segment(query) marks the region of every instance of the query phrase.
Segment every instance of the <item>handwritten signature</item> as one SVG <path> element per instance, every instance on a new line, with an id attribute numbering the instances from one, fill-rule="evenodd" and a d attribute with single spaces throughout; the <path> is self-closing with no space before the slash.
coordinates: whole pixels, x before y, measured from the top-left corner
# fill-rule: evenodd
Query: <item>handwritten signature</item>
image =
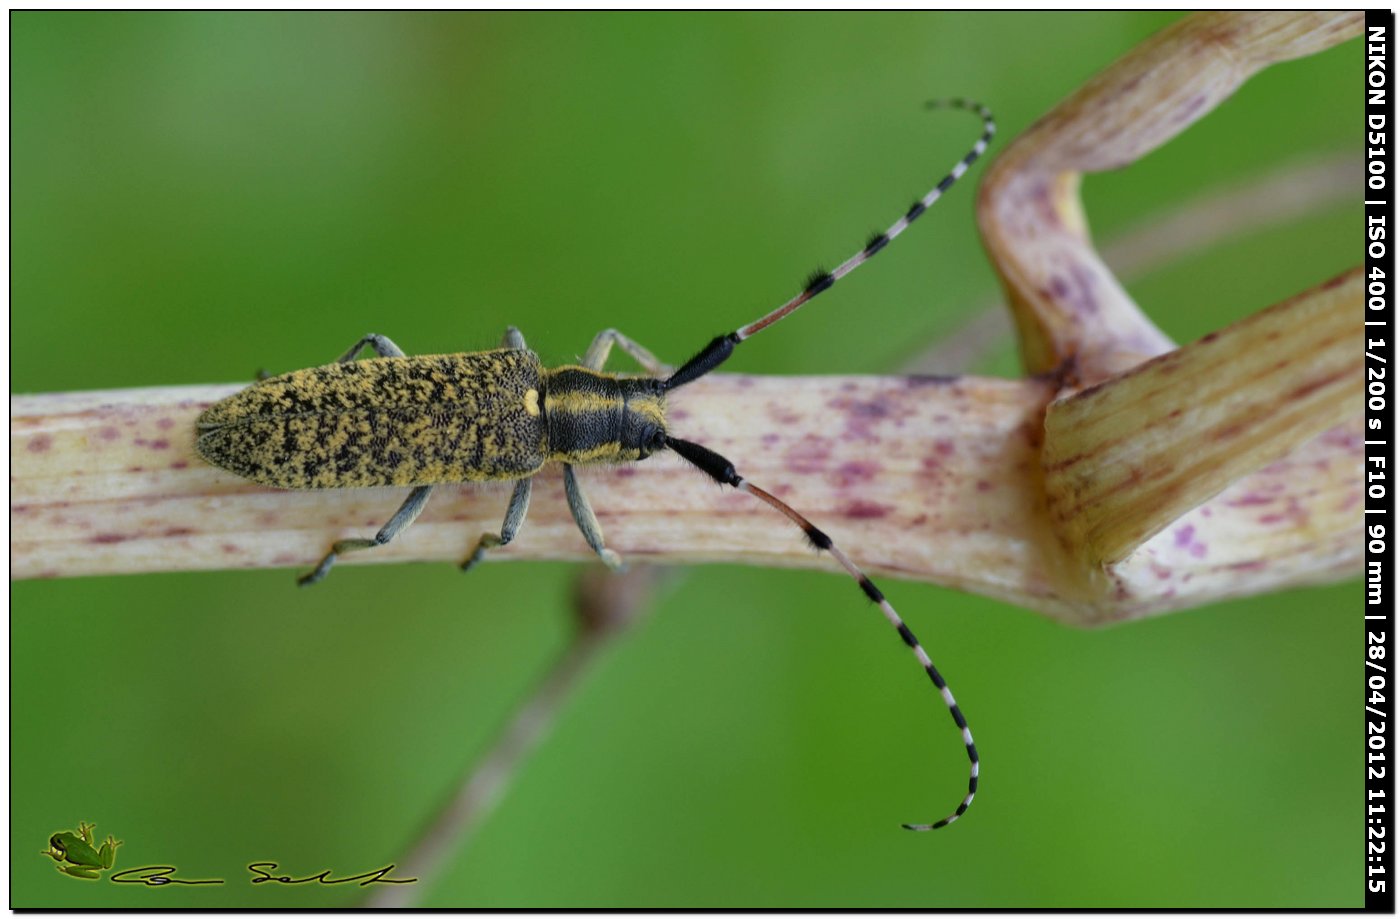
<path id="1" fill-rule="evenodd" d="M 336 878 L 331 869 L 302 877 L 276 873 L 280 863 L 271 861 L 249 863 L 246 867 L 252 875 L 249 883 L 256 884 L 272 883 L 284 885 L 315 884 L 328 886 L 357 882 L 360 888 L 372 884 L 402 884 L 415 883 L 417 878 L 394 878 L 386 876 L 397 866 L 392 864 L 356 875 Z M 153 887 L 172 885 L 212 885 L 225 883 L 225 879 L 188 879 L 175 876 L 177 867 L 168 865 L 152 865 L 128 869 L 112 874 L 109 879 L 112 883 L 131 884 Z"/>

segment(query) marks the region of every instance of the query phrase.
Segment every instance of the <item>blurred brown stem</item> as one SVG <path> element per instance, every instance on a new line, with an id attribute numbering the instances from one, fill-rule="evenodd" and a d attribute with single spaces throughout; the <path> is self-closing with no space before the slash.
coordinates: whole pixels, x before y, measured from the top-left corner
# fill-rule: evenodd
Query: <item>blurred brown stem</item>
<path id="1" fill-rule="evenodd" d="M 638 568 L 618 576 L 602 569 L 586 569 L 577 581 L 574 606 L 576 629 L 569 643 L 530 692 L 522 700 L 483 754 L 465 770 L 454 793 L 433 816 L 425 829 L 397 865 L 395 875 L 417 879 L 416 883 L 377 887 L 363 905 L 373 908 L 402 908 L 419 906 L 451 857 L 469 843 L 503 799 L 516 772 L 544 739 L 603 651 L 645 614 L 663 573 L 661 568 Z"/>

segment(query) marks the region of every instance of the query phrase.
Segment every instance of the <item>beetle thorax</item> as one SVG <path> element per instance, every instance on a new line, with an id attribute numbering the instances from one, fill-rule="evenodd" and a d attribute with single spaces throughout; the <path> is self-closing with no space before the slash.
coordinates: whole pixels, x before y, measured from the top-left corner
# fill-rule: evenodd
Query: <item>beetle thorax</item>
<path id="1" fill-rule="evenodd" d="M 572 464 L 621 463 L 645 458 L 664 444 L 666 427 L 664 390 L 659 380 L 646 377 L 620 377 L 575 366 L 543 371 L 543 411 L 547 429 L 549 459 Z"/>

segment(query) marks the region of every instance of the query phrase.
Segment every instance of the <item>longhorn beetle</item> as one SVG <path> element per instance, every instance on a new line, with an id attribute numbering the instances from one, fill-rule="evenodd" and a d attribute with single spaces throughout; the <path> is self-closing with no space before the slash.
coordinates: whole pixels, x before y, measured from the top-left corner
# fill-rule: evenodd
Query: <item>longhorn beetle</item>
<path id="1" fill-rule="evenodd" d="M 979 762 L 972 735 L 951 691 L 919 642 L 880 590 L 825 533 L 785 502 L 741 477 L 730 461 L 703 446 L 671 435 L 666 428 L 666 394 L 715 370 L 745 340 L 786 317 L 878 253 L 937 201 L 985 151 L 996 129 L 991 113 L 982 104 L 955 99 L 927 104 L 968 109 L 983 118 L 983 133 L 952 170 L 885 231 L 871 236 L 863 248 L 832 271 L 817 271 L 797 296 L 753 322 L 716 338 L 673 372 L 642 346 L 611 328 L 597 334 L 579 365 L 545 369 L 517 329 L 509 327 L 499 349 L 484 352 L 408 357 L 385 335 L 367 334 L 332 364 L 264 379 L 206 409 L 197 420 L 197 449 L 206 461 L 261 484 L 286 489 L 412 486 L 406 501 L 373 538 L 341 539 L 299 583 L 306 586 L 324 578 L 340 554 L 387 544 L 421 513 L 435 484 L 501 480 L 517 481 L 499 533 L 484 533 L 460 568 L 468 571 L 490 550 L 512 542 L 527 512 L 533 476 L 548 462 L 561 462 L 568 506 L 589 547 L 612 569 L 621 565 L 618 556 L 605 546 L 600 526 L 574 474 L 575 465 L 630 462 L 668 448 L 717 482 L 748 493 L 784 515 L 802 530 L 812 547 L 830 552 L 895 627 L 940 693 L 963 737 L 970 764 L 968 792 L 952 814 L 932 824 L 903 824 L 912 831 L 946 827 L 964 814 L 977 791 Z M 614 344 L 629 354 L 650 376 L 622 376 L 602 370 Z M 378 357 L 354 360 L 367 344 Z"/>

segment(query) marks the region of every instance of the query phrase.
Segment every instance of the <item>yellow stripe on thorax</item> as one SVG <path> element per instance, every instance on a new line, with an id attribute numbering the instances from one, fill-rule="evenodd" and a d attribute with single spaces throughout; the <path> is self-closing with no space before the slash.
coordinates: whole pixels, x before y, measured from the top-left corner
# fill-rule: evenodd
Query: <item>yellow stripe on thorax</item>
<path id="1" fill-rule="evenodd" d="M 572 414 L 595 413 L 622 410 L 624 404 L 622 398 L 605 396 L 600 394 L 570 389 L 561 392 L 547 391 L 545 402 L 545 413 L 552 415 L 558 413 Z"/>

